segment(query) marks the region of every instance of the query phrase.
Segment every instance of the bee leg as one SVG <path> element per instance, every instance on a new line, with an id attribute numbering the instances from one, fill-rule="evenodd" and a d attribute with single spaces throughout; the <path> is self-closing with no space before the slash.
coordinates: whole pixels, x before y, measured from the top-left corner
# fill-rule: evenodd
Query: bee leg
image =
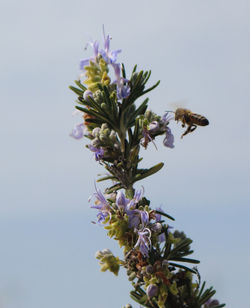
<path id="1" fill-rule="evenodd" d="M 188 134 L 188 133 L 192 132 L 191 128 L 192 130 L 192 126 L 190 125 L 189 125 L 186 131 L 182 134 L 181 138 L 184 138 L 182 137 Z M 195 126 L 195 128 L 196 128 L 196 127 Z"/>
<path id="2" fill-rule="evenodd" d="M 193 132 L 197 127 L 198 126 L 193 124 L 190 129 L 190 132 Z"/>

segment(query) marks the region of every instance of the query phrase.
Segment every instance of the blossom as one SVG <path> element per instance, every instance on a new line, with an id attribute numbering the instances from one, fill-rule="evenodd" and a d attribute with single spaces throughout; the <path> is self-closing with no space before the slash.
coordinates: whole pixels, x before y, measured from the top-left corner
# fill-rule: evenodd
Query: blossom
<path id="1" fill-rule="evenodd" d="M 169 120 L 172 120 L 175 118 L 173 116 L 169 115 L 169 112 L 166 112 L 162 117 L 162 122 L 166 124 L 167 124 L 171 121 Z"/>
<path id="2" fill-rule="evenodd" d="M 128 79 L 124 78 L 120 76 L 121 72 L 120 71 L 120 64 L 118 63 L 116 64 L 112 64 L 116 78 L 117 79 L 113 82 L 117 85 L 117 95 L 118 99 L 122 99 L 128 97 L 130 93 L 130 88 L 128 84 Z"/>
<path id="3" fill-rule="evenodd" d="M 156 121 L 152 121 L 149 125 L 148 132 L 151 133 L 157 132 L 157 131 L 159 128 L 159 123 Z"/>
<path id="4" fill-rule="evenodd" d="M 76 125 L 75 126 L 70 134 L 70 136 L 74 138 L 75 139 L 79 139 L 83 138 L 84 134 L 84 125 L 85 124 L 81 123 Z"/>
<path id="5" fill-rule="evenodd" d="M 102 49 L 100 50 L 100 54 L 101 54 L 106 63 L 111 64 L 116 62 L 118 53 L 122 52 L 121 51 L 121 49 L 116 50 L 112 51 L 110 49 L 110 40 L 111 38 L 108 34 L 106 37 L 104 27 L 103 25 L 104 44 L 104 49 Z"/>
<path id="6" fill-rule="evenodd" d="M 143 229 L 148 223 L 149 221 L 149 215 L 147 211 L 145 211 L 136 209 L 134 210 L 127 210 L 128 220 L 128 227 L 131 228 L 139 228 L 137 227 L 141 224 Z"/>
<path id="7" fill-rule="evenodd" d="M 92 91 L 88 90 L 86 90 L 83 95 L 84 100 L 86 101 L 90 100 L 88 99 L 89 97 L 93 98 L 93 94 Z"/>
<path id="8" fill-rule="evenodd" d="M 100 209 L 104 209 L 109 208 L 109 204 L 105 197 L 102 193 L 100 189 L 99 189 L 95 186 L 96 191 L 93 195 L 89 197 L 89 201 L 91 200 L 93 196 L 97 199 L 96 204 L 95 206 L 90 206 L 93 208 Z"/>
<path id="9" fill-rule="evenodd" d="M 150 238 L 151 236 L 151 232 L 148 228 L 144 228 L 144 229 L 140 231 L 136 230 L 136 231 L 138 234 L 138 239 L 134 247 L 137 248 L 138 246 L 140 250 L 144 257 L 148 257 L 148 252 L 151 246 L 151 242 Z"/>
<path id="10" fill-rule="evenodd" d="M 100 223 L 104 221 L 108 215 L 111 218 L 110 206 L 109 203 L 106 199 L 104 195 L 102 193 L 100 189 L 99 189 L 95 186 L 96 191 L 93 195 L 89 197 L 89 203 L 93 196 L 96 198 L 95 205 L 91 205 L 91 208 L 94 208 L 99 210 L 99 212 L 97 215 L 99 224 Z"/>
<path id="11" fill-rule="evenodd" d="M 95 157 L 96 161 L 98 161 L 102 159 L 104 155 L 104 150 L 101 148 L 94 147 L 93 145 L 89 144 L 88 147 L 91 151 L 95 153 Z"/>
<path id="12" fill-rule="evenodd" d="M 170 128 L 168 127 L 166 127 L 166 135 L 163 141 L 164 146 L 171 148 L 174 148 L 174 135 L 172 133 Z"/>
<path id="13" fill-rule="evenodd" d="M 92 57 L 80 60 L 80 70 L 84 70 L 84 67 L 88 65 L 89 65 L 90 61 L 93 62 L 95 62 L 98 55 L 99 44 L 98 41 L 93 41 L 95 42 L 89 41 L 91 42 L 88 42 L 85 48 L 86 49 L 89 44 L 93 49 L 94 51 L 94 57 Z"/>
<path id="14" fill-rule="evenodd" d="M 148 297 L 150 298 L 156 296 L 157 296 L 159 290 L 157 285 L 151 284 L 147 287 L 147 288 L 146 292 Z"/>
<path id="15" fill-rule="evenodd" d="M 116 204 L 119 208 L 123 208 L 126 212 L 127 208 L 127 204 L 129 203 L 129 199 L 127 199 L 122 191 L 121 190 L 119 191 L 118 192 L 116 196 Z"/>
<path id="16" fill-rule="evenodd" d="M 144 193 L 144 189 L 143 186 L 141 190 L 136 190 L 133 197 L 130 201 L 127 206 L 128 209 L 134 209 L 137 203 L 142 199 Z"/>

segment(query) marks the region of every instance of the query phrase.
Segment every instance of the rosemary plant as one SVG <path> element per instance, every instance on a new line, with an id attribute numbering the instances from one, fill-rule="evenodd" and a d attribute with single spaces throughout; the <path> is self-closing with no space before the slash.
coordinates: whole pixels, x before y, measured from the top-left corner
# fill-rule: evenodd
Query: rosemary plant
<path id="1" fill-rule="evenodd" d="M 215 292 L 212 287 L 208 288 L 201 281 L 199 272 L 195 266 L 199 261 L 189 257 L 194 252 L 191 248 L 192 240 L 182 232 L 172 229 L 167 222 L 175 219 L 159 208 L 154 210 L 150 206 L 150 201 L 145 197 L 143 189 L 139 190 L 134 190 L 134 183 L 154 174 L 164 166 L 162 162 L 149 168 L 143 168 L 139 166 L 142 159 L 140 155 L 140 148 L 145 148 L 159 136 L 164 135 L 163 145 L 169 148 L 174 148 L 174 137 L 169 127 L 170 121 L 174 119 L 168 112 L 161 117 L 148 109 L 149 98 L 140 99 L 159 85 L 159 81 L 152 86 L 147 86 L 151 71 L 138 71 L 136 65 L 128 78 L 124 66 L 117 62 L 117 57 L 121 50 L 110 50 L 110 36 L 104 34 L 104 47 L 100 49 L 97 41 L 87 43 L 93 50 L 93 57 L 81 60 L 80 65 L 82 72 L 80 77 L 70 89 L 77 95 L 77 104 L 76 108 L 83 117 L 83 121 L 75 126 L 71 133 L 72 137 L 76 139 L 86 138 L 90 140 L 86 147 L 95 154 L 95 158 L 107 171 L 107 176 L 98 179 L 97 182 L 110 180 L 112 184 L 103 193 L 96 187 L 96 191 L 90 199 L 96 198 L 91 207 L 97 210 L 97 221 L 104 226 L 108 236 L 114 238 L 123 249 L 124 256 L 122 260 L 117 257 L 108 249 L 97 252 L 96 257 L 100 261 L 101 271 L 110 271 L 117 276 L 121 265 L 127 270 L 128 278 L 132 284 L 131 298 L 142 306 L 152 308 L 193 308 L 224 307 L 225 305 L 211 299 Z"/>

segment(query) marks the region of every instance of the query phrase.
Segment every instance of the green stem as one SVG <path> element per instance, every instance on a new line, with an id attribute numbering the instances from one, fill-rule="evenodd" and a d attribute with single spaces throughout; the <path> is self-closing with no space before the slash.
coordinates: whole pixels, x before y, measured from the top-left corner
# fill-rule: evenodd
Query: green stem
<path id="1" fill-rule="evenodd" d="M 127 189 L 126 190 L 125 192 L 126 198 L 131 199 L 134 197 L 134 193 L 135 191 L 132 185 L 130 185 L 132 186 Z"/>

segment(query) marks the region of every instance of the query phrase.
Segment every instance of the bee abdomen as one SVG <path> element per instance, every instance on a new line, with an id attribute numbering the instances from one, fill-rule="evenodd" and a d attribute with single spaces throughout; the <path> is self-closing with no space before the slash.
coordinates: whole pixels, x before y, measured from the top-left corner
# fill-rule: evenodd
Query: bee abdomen
<path id="1" fill-rule="evenodd" d="M 205 126 L 209 124 L 209 123 L 208 119 L 203 116 L 202 116 L 198 114 L 193 114 L 191 115 L 192 121 L 193 123 L 201 126 Z"/>

